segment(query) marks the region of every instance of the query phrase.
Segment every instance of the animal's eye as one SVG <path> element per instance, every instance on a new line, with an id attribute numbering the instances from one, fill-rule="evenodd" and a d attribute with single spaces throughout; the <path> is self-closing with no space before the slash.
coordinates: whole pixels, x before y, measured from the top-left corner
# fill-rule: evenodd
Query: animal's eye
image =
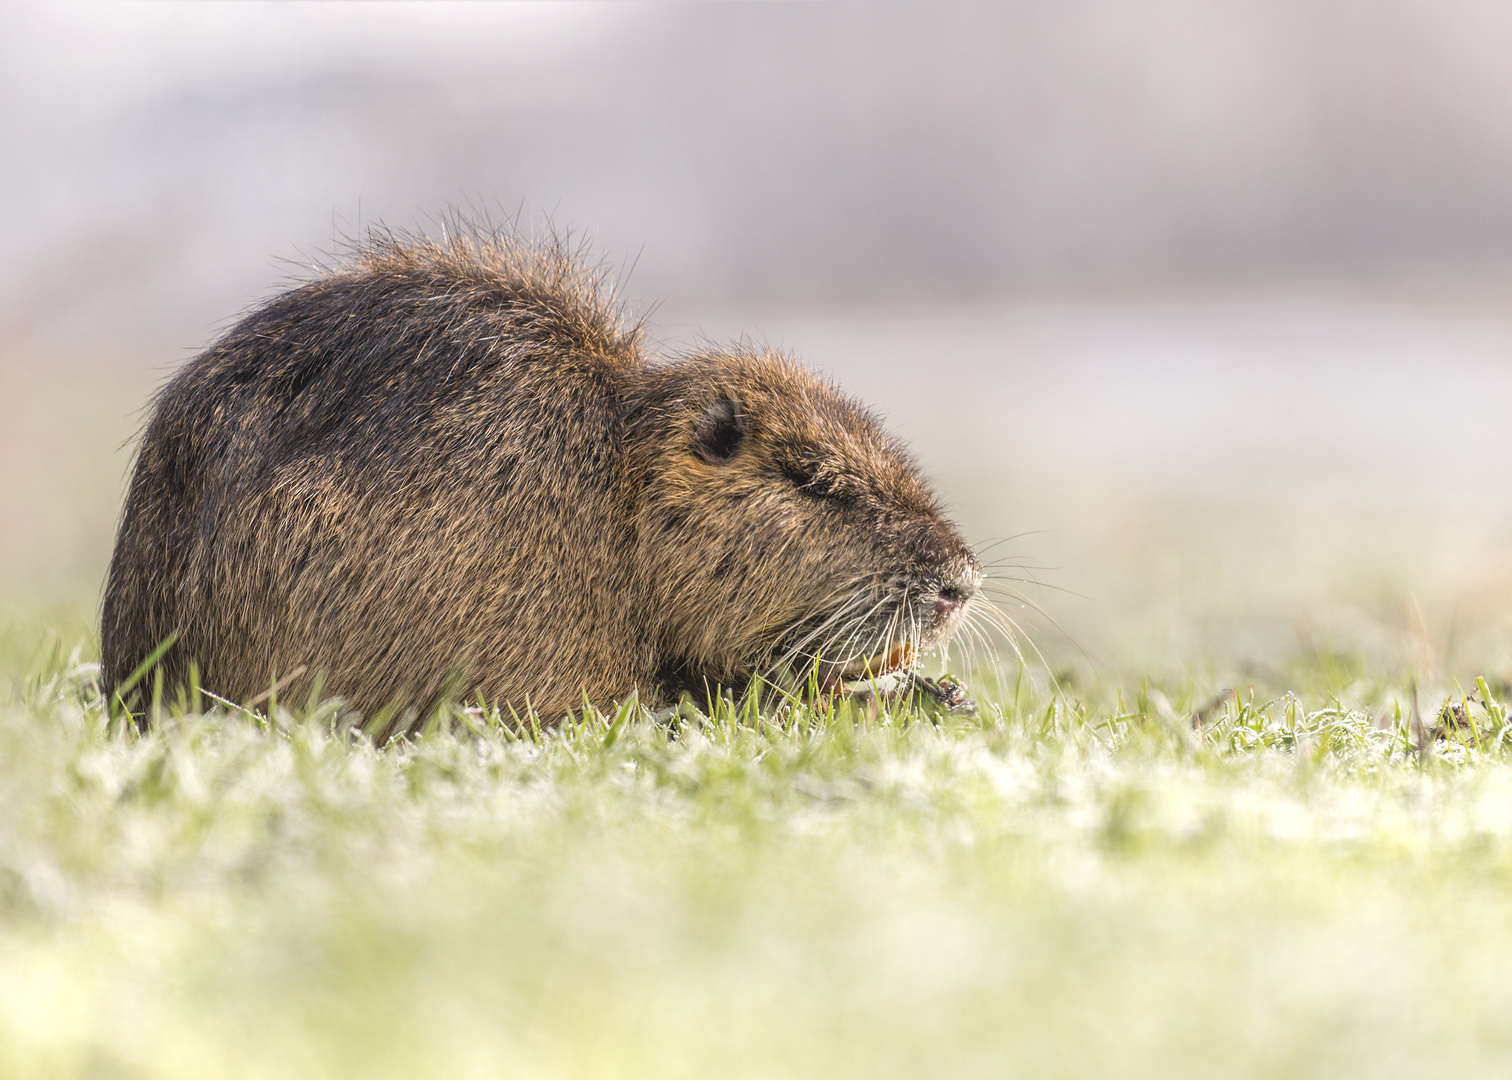
<path id="1" fill-rule="evenodd" d="M 835 499 L 837 495 L 831 480 L 820 476 L 810 467 L 790 463 L 783 466 L 783 475 L 802 492 L 813 497 L 823 499 Z"/>

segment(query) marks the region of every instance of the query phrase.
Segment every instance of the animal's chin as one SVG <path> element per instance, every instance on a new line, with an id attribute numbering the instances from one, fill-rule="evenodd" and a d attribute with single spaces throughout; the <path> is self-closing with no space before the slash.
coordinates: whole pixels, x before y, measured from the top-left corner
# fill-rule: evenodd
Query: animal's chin
<path id="1" fill-rule="evenodd" d="M 904 642 L 874 656 L 856 659 L 835 671 L 834 676 L 843 680 L 851 680 L 892 674 L 897 671 L 912 667 L 917 662 L 919 653 L 917 646 L 910 642 Z"/>
<path id="2" fill-rule="evenodd" d="M 818 676 L 819 685 L 828 691 L 844 689 L 847 683 L 870 681 L 910 669 L 918 662 L 919 650 L 913 642 L 903 642 L 873 656 L 856 658 L 843 663 L 826 663 L 821 661 Z"/>
<path id="3" fill-rule="evenodd" d="M 849 640 L 812 644 L 812 621 L 793 629 L 780 645 L 773 646 L 765 663 L 765 671 L 773 672 L 784 668 L 803 683 L 817 674 L 819 686 L 832 689 L 851 683 L 867 681 L 913 669 L 917 665 L 922 654 L 943 645 L 953 636 L 961 621 L 958 611 L 941 621 L 918 620 L 913 623 L 913 632 L 902 642 L 893 636 L 897 623 L 891 618 L 879 617 L 868 632 L 852 632 Z M 872 647 L 880 650 L 872 654 L 857 655 L 857 638 L 864 640 L 867 634 L 874 634 Z"/>

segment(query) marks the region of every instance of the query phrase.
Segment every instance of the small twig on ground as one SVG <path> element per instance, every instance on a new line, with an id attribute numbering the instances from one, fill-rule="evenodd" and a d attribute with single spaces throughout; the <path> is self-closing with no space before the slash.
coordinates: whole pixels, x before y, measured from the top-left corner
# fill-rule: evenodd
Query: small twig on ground
<path id="1" fill-rule="evenodd" d="M 270 699 L 274 695 L 283 689 L 293 681 L 305 673 L 307 665 L 300 665 L 278 680 L 268 689 L 253 697 L 247 702 L 247 706 L 255 706 Z"/>

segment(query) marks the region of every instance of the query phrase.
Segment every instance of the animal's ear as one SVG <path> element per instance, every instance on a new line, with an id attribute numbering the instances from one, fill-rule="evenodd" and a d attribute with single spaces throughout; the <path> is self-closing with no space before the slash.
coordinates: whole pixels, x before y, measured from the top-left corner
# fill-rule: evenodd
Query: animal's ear
<path id="1" fill-rule="evenodd" d="M 739 450 L 745 434 L 742 414 L 738 402 L 728 395 L 721 395 L 714 398 L 706 407 L 694 431 L 693 440 L 693 449 L 700 458 L 710 464 L 722 464 L 731 460 Z"/>

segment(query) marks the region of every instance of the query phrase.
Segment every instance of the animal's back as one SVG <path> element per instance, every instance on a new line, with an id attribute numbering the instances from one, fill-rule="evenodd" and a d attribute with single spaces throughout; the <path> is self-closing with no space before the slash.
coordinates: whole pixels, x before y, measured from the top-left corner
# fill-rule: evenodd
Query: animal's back
<path id="1" fill-rule="evenodd" d="M 483 693 L 500 697 L 501 679 L 536 688 L 538 696 L 565 695 L 626 658 L 590 654 L 609 637 L 566 634 L 562 628 L 621 618 L 619 544 L 602 532 L 621 526 L 618 401 L 642 365 L 635 329 L 625 330 L 596 287 L 560 251 L 495 240 L 491 243 L 378 243 L 354 265 L 286 293 L 244 320 L 164 388 L 145 434 L 109 576 L 102 621 L 104 679 L 113 686 L 172 632 L 179 636 L 163 663 L 170 684 L 185 681 L 192 658 L 207 689 L 243 701 L 303 667 L 297 690 L 321 671 L 327 688 L 369 713 L 395 701 L 421 709 L 467 671 L 493 673 Z"/>

